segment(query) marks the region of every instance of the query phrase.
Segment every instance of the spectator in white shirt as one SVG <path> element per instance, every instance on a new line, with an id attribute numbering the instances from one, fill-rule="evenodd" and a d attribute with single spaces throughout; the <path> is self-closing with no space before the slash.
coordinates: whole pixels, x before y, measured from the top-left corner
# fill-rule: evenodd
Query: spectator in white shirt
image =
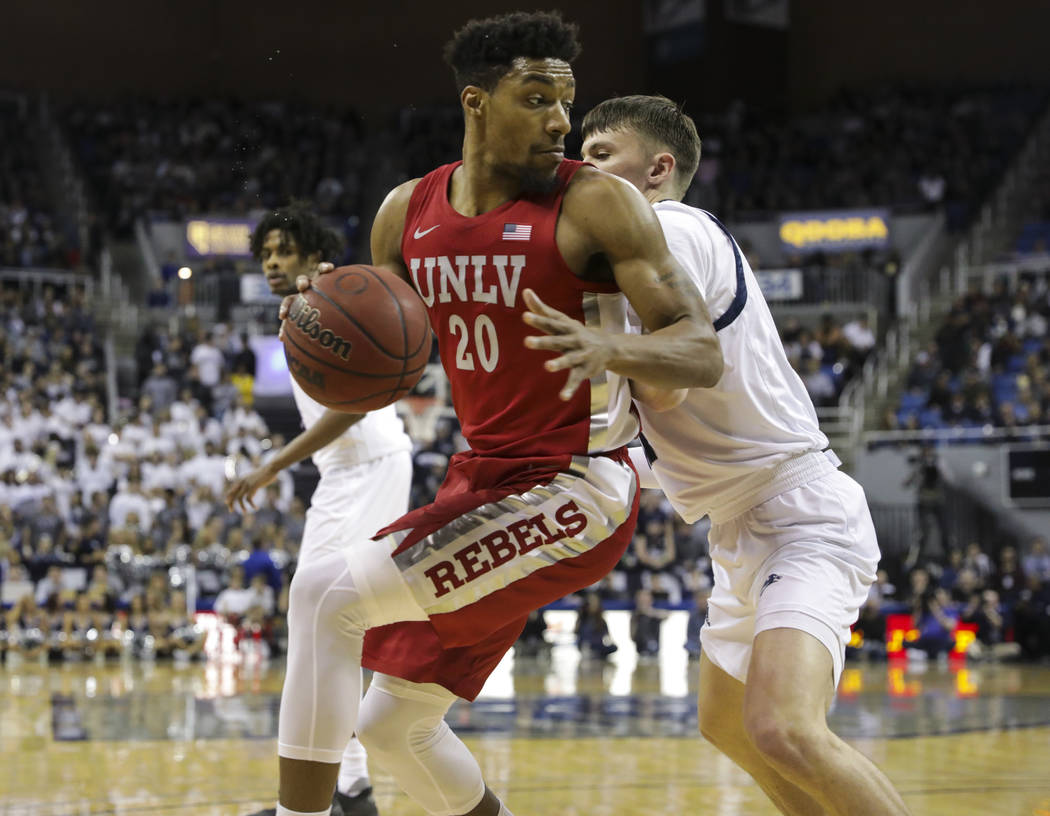
<path id="1" fill-rule="evenodd" d="M 198 449 L 202 448 L 205 442 L 211 442 L 217 446 L 222 444 L 225 433 L 222 425 L 216 418 L 209 416 L 203 406 L 198 406 L 195 427 L 191 429 L 191 433 L 198 441 Z"/>
<path id="2" fill-rule="evenodd" d="M 42 429 L 42 434 L 45 438 L 49 438 L 53 435 L 61 439 L 72 439 L 76 430 L 66 421 L 55 413 L 52 409 L 50 404 L 46 403 L 41 407 Z"/>
<path id="3" fill-rule="evenodd" d="M 196 410 L 199 404 L 193 397 L 189 389 L 183 388 L 180 393 L 179 399 L 172 403 L 170 409 L 173 422 L 185 426 L 195 421 L 196 417 Z"/>
<path id="4" fill-rule="evenodd" d="M 13 441 L 13 448 L 6 463 L 17 471 L 38 472 L 44 468 L 44 461 L 38 454 L 31 449 L 23 436 L 16 436 Z"/>
<path id="5" fill-rule="evenodd" d="M 90 420 L 92 411 L 91 405 L 76 394 L 67 394 L 54 405 L 54 413 L 71 429 L 80 429 Z"/>
<path id="6" fill-rule="evenodd" d="M 186 502 L 186 513 L 188 525 L 192 531 L 199 531 L 210 521 L 220 506 L 215 498 L 222 493 L 215 493 L 206 485 L 197 485 L 191 489 Z"/>
<path id="7" fill-rule="evenodd" d="M 127 485 L 116 493 L 110 502 L 109 509 L 109 518 L 111 527 L 121 527 L 126 525 L 128 515 L 134 513 L 137 517 L 141 530 L 148 530 L 152 522 L 152 512 L 148 498 L 143 494 L 140 481 L 134 477 L 129 479 Z"/>
<path id="8" fill-rule="evenodd" d="M 189 482 L 207 486 L 216 496 L 222 495 L 226 484 L 225 463 L 225 456 L 221 454 L 215 444 L 209 440 L 205 442 L 204 452 L 183 463 L 181 469 L 182 477 Z"/>
<path id="9" fill-rule="evenodd" d="M 44 432 L 44 420 L 39 411 L 35 410 L 30 400 L 22 400 L 14 424 L 16 435 L 28 444 L 35 442 Z"/>
<path id="10" fill-rule="evenodd" d="M 105 412 L 101 406 L 97 406 L 92 409 L 90 421 L 84 426 L 83 435 L 88 438 L 94 443 L 95 447 L 100 449 L 107 444 L 112 429 L 105 419 Z"/>
<path id="11" fill-rule="evenodd" d="M 244 572 L 242 567 L 236 565 L 230 573 L 229 586 L 221 591 L 216 598 L 214 605 L 215 612 L 229 619 L 238 619 L 242 616 L 253 606 L 257 593 L 245 586 L 244 581 Z"/>
<path id="12" fill-rule="evenodd" d="M 115 480 L 115 474 L 112 462 L 101 456 L 99 450 L 93 447 L 87 447 L 84 456 L 78 459 L 75 469 L 75 479 L 85 498 L 98 491 L 108 492 Z"/>
<path id="13" fill-rule="evenodd" d="M 233 408 L 223 417 L 223 424 L 226 431 L 230 436 L 252 436 L 258 438 L 265 437 L 268 433 L 268 429 L 264 420 L 254 409 L 245 405 L 243 397 L 238 393 Z"/>
<path id="14" fill-rule="evenodd" d="M 219 383 L 221 373 L 225 367 L 225 359 L 221 351 L 213 345 L 212 338 L 203 332 L 198 343 L 191 353 L 190 362 L 197 366 L 199 376 L 201 383 L 210 388 Z"/>
<path id="15" fill-rule="evenodd" d="M 857 318 L 849 322 L 843 327 L 842 332 L 860 359 L 864 360 L 876 344 L 876 339 L 869 325 L 867 316 L 861 313 Z"/>

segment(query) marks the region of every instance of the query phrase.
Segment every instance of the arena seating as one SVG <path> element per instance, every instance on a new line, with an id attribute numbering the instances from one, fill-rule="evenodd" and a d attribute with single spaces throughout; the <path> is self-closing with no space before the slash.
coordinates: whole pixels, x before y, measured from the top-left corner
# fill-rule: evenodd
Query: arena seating
<path id="1" fill-rule="evenodd" d="M 956 300 L 930 347 L 917 353 L 896 413 L 887 420 L 892 428 L 978 428 L 987 425 L 1009 429 L 1027 426 L 1050 425 L 1050 293 L 1047 275 L 1023 275 L 1014 288 L 1005 279 L 998 282 L 991 293 L 975 292 Z"/>
<path id="2" fill-rule="evenodd" d="M 4 144 L 0 156 L 0 267 L 72 268 L 78 264 L 79 255 L 60 227 L 47 197 L 43 174 L 30 122 L 30 108 L 27 98 L 17 95 L 1 95 L 0 100 L 0 144 Z"/>
<path id="3" fill-rule="evenodd" d="M 130 99 L 103 105 L 83 103 L 68 106 L 61 114 L 71 145 L 111 230 L 125 235 L 143 214 L 175 219 L 199 213 L 243 213 L 253 209 L 280 206 L 293 197 L 309 199 L 324 213 L 358 214 L 361 208 L 361 173 L 366 161 L 362 122 L 355 112 L 281 102 L 255 103 L 213 99 L 162 102 L 144 99 Z"/>

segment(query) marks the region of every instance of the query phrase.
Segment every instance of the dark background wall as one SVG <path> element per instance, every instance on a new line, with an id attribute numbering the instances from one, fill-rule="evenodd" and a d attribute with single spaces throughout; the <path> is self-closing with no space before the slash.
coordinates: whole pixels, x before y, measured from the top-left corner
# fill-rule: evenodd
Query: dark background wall
<path id="1" fill-rule="evenodd" d="M 1008 80 L 1050 84 L 1050 55 L 1046 52 L 1050 36 L 1050 3 L 1045 0 L 879 0 L 875 2 L 850 2 L 843 0 L 793 0 L 788 71 L 791 97 L 797 106 L 821 100 L 838 87 L 890 80 L 913 79 L 939 83 L 958 81 L 973 83 Z"/>
<path id="2" fill-rule="evenodd" d="M 79 0 L 27 0 L 9 4 L 0 31 L 0 87 L 49 90 L 61 94 L 105 96 L 129 90 L 162 94 L 235 93 L 248 96 L 302 96 L 318 100 L 347 101 L 365 110 L 450 99 L 454 90 L 439 53 L 450 32 L 468 18 L 511 10 L 562 6 L 567 17 L 581 23 L 584 52 L 577 66 L 583 104 L 615 93 L 657 90 L 690 101 L 690 106 L 717 110 L 736 97 L 767 106 L 803 106 L 818 101 L 842 85 L 908 78 L 932 81 L 1018 79 L 1050 82 L 1046 45 L 1050 30 L 1050 2 L 1044 0 L 882 0 L 874 4 L 835 0 L 793 0 L 787 32 L 725 21 L 722 0 L 708 0 L 701 53 L 685 62 L 660 66 L 647 64 L 647 39 L 642 30 L 642 0 L 582 0 L 530 3 L 519 0 L 342 0 L 294 0 L 281 4 L 265 0 L 114 0 L 94 4 Z"/>
<path id="3" fill-rule="evenodd" d="M 99 4 L 80 0 L 21 1 L 0 29 L 0 85 L 96 96 L 131 90 L 171 94 L 230 93 L 251 96 L 298 95 L 317 100 L 350 102 L 362 109 L 454 99 L 453 81 L 441 58 L 442 47 L 454 30 L 470 18 L 519 9 L 548 8 L 554 3 L 529 3 L 518 0 L 431 0 L 427 3 L 390 0 L 327 2 L 296 0 L 280 4 L 257 0 L 108 0 Z M 644 69 L 638 0 L 575 0 L 566 16 L 581 23 L 584 51 L 577 65 L 578 81 L 592 99 L 639 89 Z"/>

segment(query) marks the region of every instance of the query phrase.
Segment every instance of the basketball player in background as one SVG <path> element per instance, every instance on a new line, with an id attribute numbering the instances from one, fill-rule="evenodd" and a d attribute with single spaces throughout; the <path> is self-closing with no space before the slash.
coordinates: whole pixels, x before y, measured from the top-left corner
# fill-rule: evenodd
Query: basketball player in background
<path id="1" fill-rule="evenodd" d="M 321 475 L 307 512 L 298 561 L 298 569 L 327 554 L 337 552 L 367 537 L 407 511 L 412 472 L 411 442 L 393 405 L 364 415 L 331 411 L 310 398 L 292 377 L 293 393 L 305 430 L 275 454 L 265 464 L 231 483 L 226 493 L 226 504 L 232 509 L 254 509 L 254 493 L 275 481 L 279 472 L 311 455 Z M 296 202 L 266 215 L 255 228 L 251 241 L 252 254 L 259 261 L 272 293 L 285 295 L 296 292 L 295 279 L 300 275 L 311 275 L 322 259 L 336 257 L 340 241 L 303 203 Z M 365 750 L 355 735 L 350 737 L 343 751 L 337 786 L 331 808 L 332 816 L 373 816 L 377 813 L 368 774 Z"/>
<path id="2" fill-rule="evenodd" d="M 839 469 L 803 384 L 788 362 L 771 315 L 746 258 L 724 226 L 712 214 L 680 203 L 698 167 L 701 144 L 692 119 L 664 97 L 632 96 L 605 101 L 586 114 L 582 128 L 584 160 L 631 182 L 653 205 L 672 253 L 711 309 L 725 359 L 725 373 L 713 389 L 670 391 L 634 384 L 642 420 L 645 457 L 635 457 L 643 486 L 660 487 L 686 522 L 709 515 L 714 586 L 701 639 L 699 718 L 702 734 L 753 776 L 781 811 L 792 816 L 897 816 L 908 812 L 900 796 L 875 764 L 830 732 L 825 719 L 841 673 L 850 630 L 875 575 L 880 552 L 862 488 Z"/>
<path id="3" fill-rule="evenodd" d="M 712 386 L 722 374 L 721 350 L 703 304 L 670 255 L 651 207 L 630 184 L 563 157 L 576 85 L 570 64 L 577 54 L 576 28 L 553 13 L 519 13 L 469 22 L 446 47 L 466 121 L 462 160 L 395 188 L 381 205 L 371 233 L 372 261 L 413 284 L 426 304 L 463 434 L 472 449 L 454 456 L 434 503 L 409 514 L 371 540 L 302 566 L 291 584 L 290 651 L 279 720 L 280 816 L 323 816 L 342 744 L 355 728 L 370 754 L 426 812 L 435 816 L 502 816 L 511 813 L 485 785 L 477 762 L 442 719 L 457 695 L 472 699 L 521 631 L 530 611 L 593 583 L 615 566 L 629 542 L 637 516 L 637 481 L 624 446 L 638 432 L 627 383 L 629 377 L 666 389 Z M 363 641 L 363 663 L 377 671 L 357 718 Z M 628 301 L 650 334 L 625 334 Z"/>

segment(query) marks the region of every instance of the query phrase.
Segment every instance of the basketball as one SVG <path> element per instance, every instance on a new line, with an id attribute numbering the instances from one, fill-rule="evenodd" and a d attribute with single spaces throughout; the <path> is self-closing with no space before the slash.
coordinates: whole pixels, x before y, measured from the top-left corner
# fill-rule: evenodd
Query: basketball
<path id="1" fill-rule="evenodd" d="M 308 290 L 299 294 L 291 305 L 283 326 L 283 344 L 288 367 L 296 381 L 311 398 L 331 409 L 351 413 L 375 410 L 403 398 L 421 377 L 430 355 L 431 331 L 424 304 L 412 287 L 399 277 L 380 268 L 363 265 L 343 266 L 316 277 Z"/>

